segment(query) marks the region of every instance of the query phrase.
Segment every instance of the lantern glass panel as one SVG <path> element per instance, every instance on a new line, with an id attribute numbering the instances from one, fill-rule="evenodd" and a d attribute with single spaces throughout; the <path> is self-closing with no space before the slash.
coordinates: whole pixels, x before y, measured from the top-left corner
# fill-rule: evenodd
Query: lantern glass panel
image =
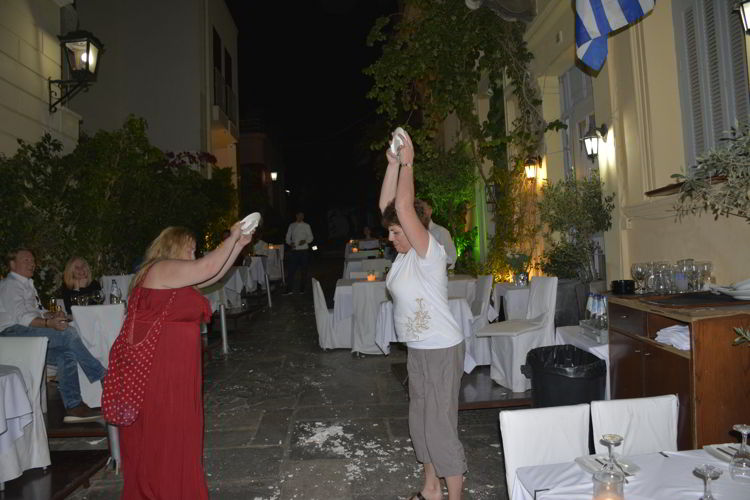
<path id="1" fill-rule="evenodd" d="M 745 1 L 740 4 L 739 9 L 744 28 L 746 33 L 750 31 L 750 1 Z"/>
<path id="2" fill-rule="evenodd" d="M 599 138 L 595 133 L 594 135 L 586 136 L 584 139 L 584 143 L 586 151 L 587 156 L 593 157 L 598 155 L 598 146 Z"/>

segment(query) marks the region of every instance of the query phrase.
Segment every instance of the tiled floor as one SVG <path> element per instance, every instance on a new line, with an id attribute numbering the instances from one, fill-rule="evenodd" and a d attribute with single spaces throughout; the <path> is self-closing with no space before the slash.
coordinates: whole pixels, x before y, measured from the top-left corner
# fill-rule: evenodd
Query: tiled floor
<path id="1" fill-rule="evenodd" d="M 407 498 L 409 493 L 420 489 L 420 468 L 415 460 L 408 436 L 406 392 L 391 371 L 391 364 L 405 362 L 405 351 L 393 348 L 391 355 L 354 358 L 346 351 L 323 352 L 318 348 L 312 297 L 309 291 L 303 295 L 275 296 L 272 309 L 238 321 L 236 330 L 230 333 L 231 354 L 212 360 L 205 373 L 205 469 L 212 499 L 352 499 L 363 500 Z M 465 499 L 507 499 L 497 421 L 498 409 L 464 411 L 459 414 L 459 426 L 469 465 L 464 492 Z M 108 470 L 95 475 L 90 488 L 78 490 L 71 499 L 117 499 L 121 486 L 120 478 Z M 330 298 L 341 261 L 327 262 L 320 259 L 312 273 L 322 280 Z"/>

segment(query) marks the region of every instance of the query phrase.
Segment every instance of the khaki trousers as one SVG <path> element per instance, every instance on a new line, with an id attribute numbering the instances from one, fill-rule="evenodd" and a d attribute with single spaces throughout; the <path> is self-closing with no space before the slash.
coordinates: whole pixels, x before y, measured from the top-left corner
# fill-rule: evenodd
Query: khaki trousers
<path id="1" fill-rule="evenodd" d="M 425 464 L 433 463 L 438 477 L 462 475 L 466 470 L 466 462 L 463 447 L 458 437 L 457 419 L 458 413 L 458 398 L 463 370 L 465 344 L 462 342 L 452 347 L 441 349 L 409 349 L 407 363 L 409 379 L 409 429 L 417 460 Z"/>

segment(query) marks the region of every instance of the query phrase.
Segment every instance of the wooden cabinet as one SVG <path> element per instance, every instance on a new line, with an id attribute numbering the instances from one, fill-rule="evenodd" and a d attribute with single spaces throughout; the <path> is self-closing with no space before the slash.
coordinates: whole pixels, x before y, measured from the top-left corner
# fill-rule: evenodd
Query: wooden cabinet
<path id="1" fill-rule="evenodd" d="M 695 310 L 670 309 L 651 307 L 638 300 L 611 297 L 609 310 L 610 378 L 612 399 L 677 394 L 680 405 L 678 428 L 678 448 L 683 449 L 698 448 L 707 445 L 735 440 L 730 433 L 732 424 L 750 422 L 750 384 L 746 382 L 750 369 L 750 348 L 731 346 L 734 337 L 733 326 L 750 326 L 750 309 L 730 308 Z M 658 343 L 654 339 L 659 329 L 678 324 L 689 326 L 691 337 L 691 350 L 680 351 L 670 346 Z"/>

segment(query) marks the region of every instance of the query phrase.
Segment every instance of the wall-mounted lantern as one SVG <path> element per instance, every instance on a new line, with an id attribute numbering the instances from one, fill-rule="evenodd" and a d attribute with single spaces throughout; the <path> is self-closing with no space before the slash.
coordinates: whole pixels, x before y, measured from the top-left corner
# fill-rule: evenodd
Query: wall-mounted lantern
<path id="1" fill-rule="evenodd" d="M 600 139 L 606 142 L 607 132 L 607 128 L 606 124 L 602 124 L 598 129 L 592 121 L 591 126 L 582 139 L 586 150 L 586 154 L 591 161 L 593 161 L 598 157 L 599 141 Z"/>
<path id="2" fill-rule="evenodd" d="M 58 80 L 48 79 L 49 101 L 49 110 L 51 114 L 57 111 L 57 106 L 70 100 L 82 90 L 87 90 L 90 85 L 96 81 L 100 57 L 103 52 L 103 45 L 94 35 L 87 31 L 78 30 L 59 37 L 61 47 L 61 71 L 62 79 Z"/>
<path id="3" fill-rule="evenodd" d="M 535 181 L 537 177 L 539 165 L 541 164 L 541 159 L 537 156 L 533 156 L 528 158 L 524 165 L 524 168 L 526 179 Z"/>
<path id="4" fill-rule="evenodd" d="M 273 170 L 270 174 L 271 180 L 275 182 L 278 178 L 278 172 L 274 171 Z"/>
<path id="5" fill-rule="evenodd" d="M 736 10 L 738 10 L 740 14 L 746 34 L 750 31 L 750 0 L 739 1 L 736 6 Z"/>
<path id="6" fill-rule="evenodd" d="M 485 184 L 485 200 L 487 205 L 495 205 L 496 201 L 497 185 L 495 184 Z"/>

